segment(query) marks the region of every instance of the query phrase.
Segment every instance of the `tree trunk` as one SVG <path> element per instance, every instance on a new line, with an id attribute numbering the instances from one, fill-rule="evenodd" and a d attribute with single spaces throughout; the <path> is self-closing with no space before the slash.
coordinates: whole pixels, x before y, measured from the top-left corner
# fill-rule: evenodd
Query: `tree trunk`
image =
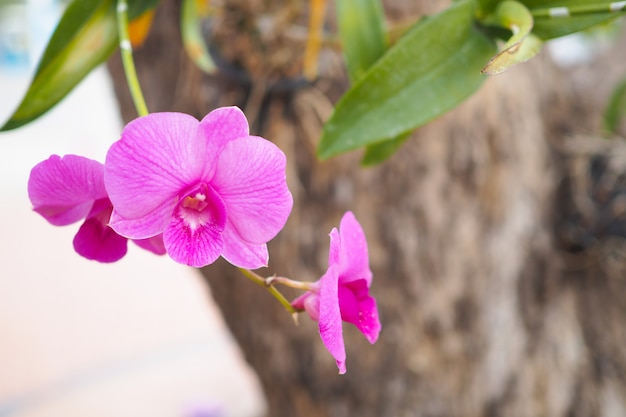
<path id="1" fill-rule="evenodd" d="M 615 48 L 598 57 L 592 67 L 566 73 L 554 67 L 545 56 L 489 79 L 478 93 L 458 108 L 417 131 L 396 155 L 378 167 L 360 168 L 358 151 L 321 163 L 313 156 L 323 120 L 331 113 L 331 103 L 347 86 L 335 52 L 324 56 L 321 78 L 312 86 L 297 78 L 302 47 L 279 28 L 284 19 L 306 20 L 291 3 L 243 1 L 226 2 L 222 15 L 212 22 L 223 70 L 216 76 L 201 75 L 183 53 L 178 32 L 178 3 L 166 0 L 160 7 L 147 44 L 135 54 L 140 77 L 151 111 L 184 111 L 200 117 L 219 105 L 240 105 L 251 119 L 253 132 L 274 141 L 288 156 L 287 178 L 296 203 L 286 227 L 270 244 L 270 268 L 262 274 L 278 274 L 304 280 L 317 280 L 327 268 L 328 234 L 346 210 L 353 210 L 368 238 L 374 279 L 372 293 L 378 300 L 383 328 L 378 344 L 372 346 L 353 328 L 344 324 L 347 352 L 347 375 L 339 376 L 334 361 L 320 341 L 316 324 L 302 315 L 299 327 L 273 298 L 245 279 L 223 260 L 202 270 L 234 336 L 262 381 L 269 404 L 269 415 L 278 417 L 483 416 L 626 416 L 626 230 L 623 143 L 571 137 L 577 132 L 597 132 L 600 107 L 617 80 L 626 52 Z M 117 56 L 109 63 L 126 120 L 134 116 Z M 386 12 L 390 18 L 427 11 L 428 2 L 388 1 Z M 251 30 L 262 11 L 276 31 L 263 34 Z"/>

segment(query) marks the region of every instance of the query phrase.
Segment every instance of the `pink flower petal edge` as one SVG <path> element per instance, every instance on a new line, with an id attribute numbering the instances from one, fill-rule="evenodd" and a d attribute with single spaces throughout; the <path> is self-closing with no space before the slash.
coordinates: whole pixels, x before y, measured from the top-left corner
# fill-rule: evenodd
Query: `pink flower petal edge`
<path id="1" fill-rule="evenodd" d="M 320 336 L 324 344 L 327 349 L 335 359 L 340 374 L 346 373 L 346 355 L 343 334 L 342 323 L 338 290 L 338 283 L 339 277 L 336 265 L 331 265 L 324 276 L 320 279 L 319 294 L 319 319 L 318 324 Z"/>

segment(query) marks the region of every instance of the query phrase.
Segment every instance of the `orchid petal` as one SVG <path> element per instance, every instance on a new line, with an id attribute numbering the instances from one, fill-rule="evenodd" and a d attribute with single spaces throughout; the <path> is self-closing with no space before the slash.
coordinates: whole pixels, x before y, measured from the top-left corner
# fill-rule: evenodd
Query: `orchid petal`
<path id="1" fill-rule="evenodd" d="M 341 240 L 339 232 L 336 228 L 333 228 L 329 235 L 330 239 L 329 256 L 328 261 L 328 265 L 335 265 L 339 266 L 341 263 Z"/>
<path id="2" fill-rule="evenodd" d="M 377 304 L 375 298 L 369 295 L 359 302 L 359 320 L 355 325 L 371 344 L 374 344 L 377 340 L 381 329 L 381 325 L 378 314 Z"/>
<path id="3" fill-rule="evenodd" d="M 157 255 L 162 255 L 166 254 L 165 246 L 163 240 L 163 233 L 158 235 L 151 238 L 141 239 L 134 239 L 133 242 L 138 246 L 143 249 L 151 252 Z"/>
<path id="4" fill-rule="evenodd" d="M 249 137 L 249 128 L 247 120 L 243 112 L 235 106 L 218 108 L 207 114 L 201 121 L 199 125 L 199 132 L 206 142 L 207 148 L 207 156 L 214 159 L 214 155 L 219 155 L 226 144 L 234 139 Z M 206 164 L 205 178 L 212 178 L 215 172 L 215 164 Z"/>
<path id="5" fill-rule="evenodd" d="M 223 246 L 223 241 L 220 229 L 210 225 L 200 224 L 193 228 L 186 224 L 184 218 L 178 216 L 174 216 L 171 222 L 166 228 L 163 235 L 164 243 L 168 254 L 174 261 L 194 267 L 202 267 L 212 263 L 220 256 Z"/>
<path id="6" fill-rule="evenodd" d="M 230 221 L 242 238 L 251 243 L 265 243 L 271 239 L 283 228 L 293 205 L 293 200 L 285 180 L 286 158 L 282 151 L 272 143 L 262 138 L 250 136 L 229 142 L 224 148 L 217 163 L 217 170 L 211 184 L 220 195 L 226 205 Z"/>
<path id="7" fill-rule="evenodd" d="M 369 295 L 369 289 L 366 279 L 358 279 L 343 285 L 339 283 L 338 295 L 342 320 L 356 326 L 372 345 L 376 341 L 381 328 L 375 299 Z"/>
<path id="8" fill-rule="evenodd" d="M 222 257 L 235 266 L 248 269 L 255 269 L 268 266 L 269 256 L 266 244 L 256 244 L 250 243 L 241 238 L 241 237 L 231 224 L 227 224 L 222 235 L 224 244 L 222 251 Z"/>
<path id="9" fill-rule="evenodd" d="M 109 200 L 107 198 L 96 201 L 92 210 L 83 224 L 82 224 L 73 241 L 74 249 L 82 256 L 88 259 L 106 263 L 115 262 L 122 258 L 127 252 L 127 239 L 117 234 L 114 230 L 107 226 L 107 224 L 112 208 Z"/>
<path id="10" fill-rule="evenodd" d="M 63 157 L 53 154 L 50 158 L 37 164 L 31 171 L 28 183 L 28 194 L 36 212 L 42 215 L 50 223 L 58 226 L 71 224 L 87 216 L 95 200 L 107 197 L 103 179 L 103 165 L 97 161 L 74 155 L 67 155 Z"/>
<path id="11" fill-rule="evenodd" d="M 191 116 L 179 113 L 153 113 L 130 122 L 124 129 L 120 140 L 114 143 L 108 151 L 105 166 L 105 184 L 116 211 L 125 219 L 136 219 L 144 217 L 201 179 L 205 166 L 214 164 L 215 156 L 207 154 L 205 141 L 198 132 L 199 122 Z"/>
<path id="12" fill-rule="evenodd" d="M 110 219 L 109 226 L 113 228 L 120 235 L 136 240 L 143 239 L 147 239 L 162 233 L 167 226 L 171 221 L 173 211 L 178 201 L 172 199 L 158 207 L 153 211 L 138 219 L 126 219 L 114 208 Z"/>
<path id="13" fill-rule="evenodd" d="M 335 266 L 331 265 L 324 276 L 319 280 L 319 332 L 324 345 L 334 358 L 341 374 L 346 372 L 345 362 L 346 358 L 345 347 L 343 337 L 342 324 L 338 294 L 338 273 Z"/>
<path id="14" fill-rule="evenodd" d="M 305 308 L 306 300 L 312 297 L 316 297 L 315 293 L 311 291 L 306 291 L 305 293 L 299 296 L 290 303 L 292 307 L 293 307 L 297 310 L 301 311 L 305 311 Z M 319 315 L 318 313 L 316 317 L 312 317 L 313 320 L 318 321 L 319 319 Z"/>
<path id="15" fill-rule="evenodd" d="M 344 215 L 341 221 L 339 230 L 340 240 L 340 259 L 339 268 L 340 282 L 344 282 L 359 279 L 365 279 L 369 286 L 372 280 L 372 273 L 369 267 L 369 263 L 368 250 L 366 238 L 362 228 L 352 213 L 348 211 Z"/>
<path id="16" fill-rule="evenodd" d="M 308 291 L 303 294 L 290 303 L 297 310 L 302 311 L 306 311 L 310 318 L 315 321 L 319 321 L 319 297 L 317 293 L 312 291 Z"/>
<path id="17" fill-rule="evenodd" d="M 359 319 L 359 299 L 367 295 L 368 290 L 367 283 L 364 279 L 359 279 L 348 283 L 348 285 L 342 285 L 340 282 L 338 289 L 338 296 L 342 320 L 356 325 Z M 361 293 L 364 288 L 364 294 Z"/>

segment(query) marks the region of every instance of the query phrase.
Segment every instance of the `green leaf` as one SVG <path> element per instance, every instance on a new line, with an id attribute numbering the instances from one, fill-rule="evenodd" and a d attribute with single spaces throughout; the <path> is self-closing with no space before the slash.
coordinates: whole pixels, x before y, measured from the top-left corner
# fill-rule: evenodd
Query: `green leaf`
<path id="1" fill-rule="evenodd" d="M 487 18 L 483 23 L 487 24 L 491 24 L 509 29 L 513 34 L 505 44 L 503 50 L 493 57 L 482 70 L 483 73 L 490 75 L 498 74 L 519 63 L 524 62 L 532 58 L 540 51 L 542 43 L 540 39 L 529 33 L 533 28 L 533 17 L 524 5 L 516 1 L 507 0 L 499 4 L 493 15 Z"/>
<path id="2" fill-rule="evenodd" d="M 339 32 L 350 78 L 353 83 L 363 76 L 366 72 L 385 52 L 388 46 L 388 41 L 385 34 L 385 27 L 383 9 L 381 3 L 377 0 L 338 0 L 336 6 L 339 28 Z M 380 144 L 368 146 L 361 162 L 364 165 L 374 165 L 381 162 L 391 156 L 406 139 L 407 135 L 403 134 L 398 138 Z"/>
<path id="3" fill-rule="evenodd" d="M 67 8 L 46 48 L 33 79 L 25 96 L 15 112 L 0 130 L 5 131 L 25 125 L 43 114 L 55 105 L 68 93 L 94 68 L 105 61 L 113 51 L 117 43 L 117 34 L 115 16 L 115 4 L 113 0 L 75 0 Z"/>
<path id="4" fill-rule="evenodd" d="M 478 8 L 478 17 L 482 17 L 485 16 L 491 12 L 496 8 L 497 4 L 501 2 L 501 0 L 477 0 Z"/>
<path id="5" fill-rule="evenodd" d="M 455 3 L 439 14 L 421 21 L 398 41 L 339 101 L 332 116 L 325 125 L 317 151 L 320 158 L 325 159 L 359 147 L 391 140 L 420 126 L 455 107 L 479 88 L 486 77 L 479 72 L 484 65 L 496 52 L 495 45 L 473 26 L 474 2 L 466 0 Z"/>
<path id="6" fill-rule="evenodd" d="M 108 58 L 116 48 L 118 39 L 114 0 L 74 0 L 68 5 L 43 54 L 30 85 L 18 108 L 0 130 L 5 131 L 20 127 L 39 117 L 56 105 L 90 72 Z M 134 18 L 156 5 L 159 0 L 131 0 L 129 4 L 129 17 Z"/>
<path id="7" fill-rule="evenodd" d="M 383 55 L 387 48 L 387 43 L 382 5 L 379 0 L 336 0 L 336 7 L 339 32 L 350 78 L 353 83 L 357 80 Z"/>
<path id="8" fill-rule="evenodd" d="M 410 136 L 413 131 L 411 130 L 400 135 L 390 140 L 367 146 L 364 154 L 361 160 L 361 165 L 366 166 L 372 166 L 381 163 L 393 155 Z"/>
<path id="9" fill-rule="evenodd" d="M 594 26 L 606 23 L 626 13 L 623 9 L 621 11 L 611 11 L 611 6 L 615 7 L 618 2 L 601 2 L 589 0 L 519 0 L 529 8 L 534 17 L 534 26 L 533 33 L 541 39 L 546 40 L 585 30 Z"/>
<path id="10" fill-rule="evenodd" d="M 340 36 L 347 64 L 349 75 L 352 82 L 356 82 L 385 52 L 388 46 L 388 42 L 385 33 L 384 15 L 382 5 L 378 0 L 338 0 L 336 4 Z M 368 166 L 378 164 L 392 155 L 408 137 L 408 133 L 383 143 L 367 146 L 361 165 Z"/>
<path id="11" fill-rule="evenodd" d="M 601 24 L 607 23 L 617 18 L 616 14 L 605 13 L 593 16 L 578 16 L 566 18 L 552 19 L 543 19 L 537 18 L 535 21 L 535 28 L 532 32 L 543 40 L 547 40 L 582 31 Z"/>
<path id="12" fill-rule="evenodd" d="M 620 119 L 626 118 L 626 79 L 624 79 L 613 92 L 603 116 L 603 122 L 605 130 L 611 133 L 616 134 L 619 128 Z"/>
<path id="13" fill-rule="evenodd" d="M 205 72 L 211 74 L 215 72 L 216 67 L 207 48 L 201 28 L 202 20 L 208 16 L 208 6 L 206 12 L 199 9 L 197 0 L 184 0 L 182 4 L 181 13 L 181 33 L 184 47 L 188 55 L 197 66 Z"/>

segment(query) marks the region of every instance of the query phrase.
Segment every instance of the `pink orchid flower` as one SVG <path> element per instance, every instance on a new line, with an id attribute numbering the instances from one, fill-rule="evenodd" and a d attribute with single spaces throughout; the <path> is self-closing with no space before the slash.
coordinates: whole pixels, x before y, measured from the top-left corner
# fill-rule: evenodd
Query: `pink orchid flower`
<path id="1" fill-rule="evenodd" d="M 124 128 L 121 139 L 111 146 L 105 162 L 105 184 L 114 207 L 110 224 L 117 233 L 133 239 L 147 238 L 163 233 L 166 252 L 177 262 L 197 267 L 208 265 L 221 256 L 234 265 L 244 268 L 253 269 L 268 265 L 268 255 L 266 243 L 282 229 L 292 208 L 292 197 L 286 185 L 286 157 L 279 148 L 263 138 L 249 135 L 248 123 L 243 113 L 237 107 L 226 107 L 212 111 L 199 122 L 191 116 L 179 113 L 154 113 L 134 120 Z"/>
<path id="2" fill-rule="evenodd" d="M 342 332 L 342 320 L 355 325 L 372 345 L 377 341 L 381 328 L 375 299 L 368 294 L 372 279 L 372 273 L 369 267 L 368 249 L 364 233 L 360 225 L 351 212 L 346 212 L 341 221 L 339 231 L 334 227 L 330 234 L 329 266 L 327 271 L 314 285 L 313 290 L 307 292 L 292 302 L 293 308 L 306 311 L 312 319 L 318 321 L 320 335 L 324 344 L 336 361 L 340 375 L 346 372 L 345 362 L 346 358 L 345 347 Z"/>
<path id="3" fill-rule="evenodd" d="M 119 260 L 126 254 L 128 239 L 119 235 L 107 226 L 113 207 L 107 195 L 104 184 L 104 166 L 96 161 L 76 155 L 67 155 L 63 157 L 53 154 L 50 158 L 37 164 L 31 171 L 28 183 L 28 194 L 36 212 L 43 216 L 50 223 L 58 226 L 69 225 L 85 218 L 73 241 L 76 252 L 88 259 L 107 263 Z M 134 241 L 137 245 L 154 253 L 162 255 L 165 251 L 161 235 L 154 238 Z"/>

